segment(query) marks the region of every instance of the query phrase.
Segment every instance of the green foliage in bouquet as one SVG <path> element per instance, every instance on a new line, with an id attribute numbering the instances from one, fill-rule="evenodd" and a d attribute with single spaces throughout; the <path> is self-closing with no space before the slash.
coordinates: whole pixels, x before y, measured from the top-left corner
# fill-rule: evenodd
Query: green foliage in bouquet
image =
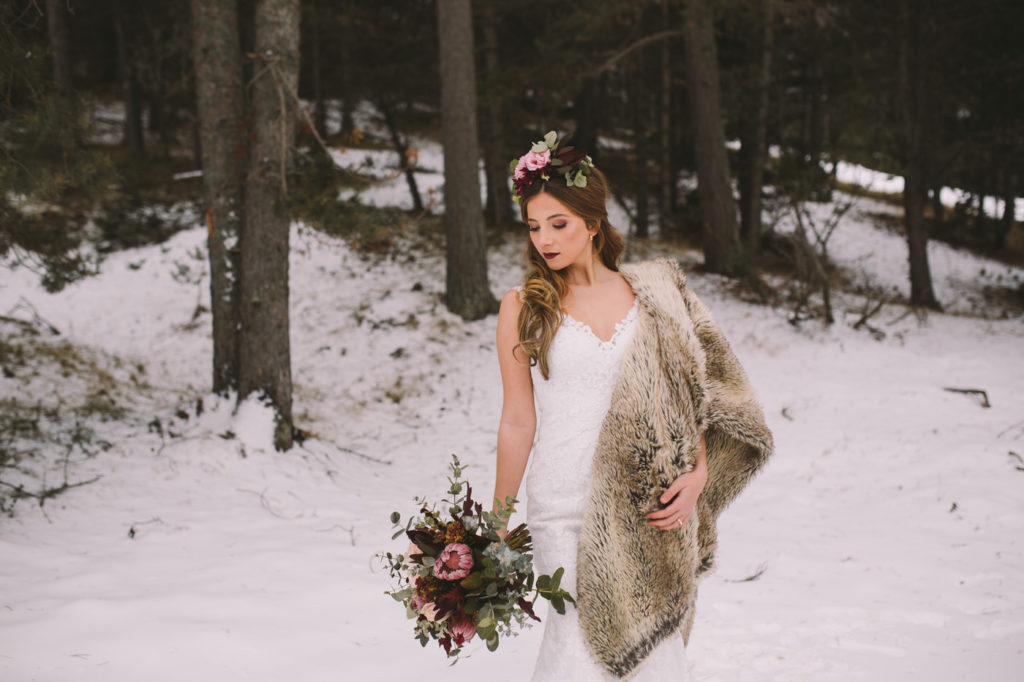
<path id="1" fill-rule="evenodd" d="M 378 554 L 399 586 L 386 592 L 406 607 L 407 617 L 415 619 L 414 634 L 423 647 L 434 638 L 451 658 L 457 659 L 464 645 L 477 634 L 493 652 L 501 635 L 516 635 L 519 629 L 530 626 L 528 619 L 540 621 L 533 609 L 533 600 L 538 596 L 548 599 L 559 614 L 565 614 L 565 601 L 575 604 L 574 598 L 559 585 L 564 570 L 560 567 L 551 575 L 534 576 L 531 538 L 525 524 L 520 524 L 501 539 L 498 533 L 514 510 L 515 498 L 509 496 L 496 512 L 485 511 L 480 503 L 473 501 L 470 484 L 462 478 L 463 467 L 453 454 L 447 495 L 447 518 L 425 499 L 414 498 L 421 507 L 419 516 L 410 516 L 403 526 L 400 512 L 392 512 L 391 521 L 397 529 L 392 538 L 405 534 L 412 543 L 404 554 Z"/>

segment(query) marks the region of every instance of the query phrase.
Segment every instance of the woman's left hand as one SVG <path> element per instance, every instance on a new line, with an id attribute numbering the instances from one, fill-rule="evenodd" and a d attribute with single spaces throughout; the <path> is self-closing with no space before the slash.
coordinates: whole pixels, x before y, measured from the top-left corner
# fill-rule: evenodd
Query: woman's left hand
<path id="1" fill-rule="evenodd" d="M 650 526 L 661 530 L 672 530 L 684 527 L 695 508 L 697 500 L 707 481 L 706 444 L 702 433 L 695 469 L 679 476 L 665 491 L 660 498 L 663 508 L 645 515 Z"/>

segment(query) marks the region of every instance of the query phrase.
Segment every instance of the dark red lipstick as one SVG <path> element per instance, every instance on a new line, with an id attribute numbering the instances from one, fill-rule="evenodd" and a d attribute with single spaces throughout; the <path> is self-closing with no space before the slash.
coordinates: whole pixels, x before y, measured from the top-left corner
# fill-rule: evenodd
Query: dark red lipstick
<path id="1" fill-rule="evenodd" d="M 560 254 L 557 252 L 544 252 L 543 255 L 546 259 L 551 259 L 555 257 Z"/>

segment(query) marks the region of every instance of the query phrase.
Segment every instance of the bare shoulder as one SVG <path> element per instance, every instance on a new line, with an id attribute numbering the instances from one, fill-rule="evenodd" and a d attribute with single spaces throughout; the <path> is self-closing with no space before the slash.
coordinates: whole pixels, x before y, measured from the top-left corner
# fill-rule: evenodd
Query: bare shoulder
<path id="1" fill-rule="evenodd" d="M 513 315 L 517 316 L 523 304 L 522 297 L 522 287 L 515 287 L 508 290 L 502 297 L 499 310 L 499 320 L 502 316 Z"/>
<path id="2" fill-rule="evenodd" d="M 521 296 L 521 288 L 517 287 L 508 290 L 501 299 L 498 316 L 498 333 L 499 337 L 506 335 L 517 329 L 517 324 L 519 316 L 523 303 Z"/>

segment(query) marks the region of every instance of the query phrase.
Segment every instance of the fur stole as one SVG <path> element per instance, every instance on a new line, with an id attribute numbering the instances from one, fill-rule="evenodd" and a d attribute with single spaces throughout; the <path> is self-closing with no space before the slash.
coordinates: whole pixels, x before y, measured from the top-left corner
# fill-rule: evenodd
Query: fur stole
<path id="1" fill-rule="evenodd" d="M 641 303 L 634 337 L 624 357 L 596 449 L 586 508 L 578 545 L 577 607 L 583 632 L 598 661 L 618 678 L 629 679 L 656 645 L 679 630 L 687 642 L 693 621 L 698 579 L 712 568 L 716 545 L 716 518 L 760 469 L 773 449 L 773 441 L 756 395 L 735 355 L 705 306 L 686 285 L 686 278 L 676 261 L 662 258 L 622 266 L 620 271 Z M 706 433 L 708 482 L 688 523 L 678 530 L 664 531 L 649 528 L 643 515 L 660 507 L 658 497 L 678 475 L 694 468 L 701 432 Z"/>

